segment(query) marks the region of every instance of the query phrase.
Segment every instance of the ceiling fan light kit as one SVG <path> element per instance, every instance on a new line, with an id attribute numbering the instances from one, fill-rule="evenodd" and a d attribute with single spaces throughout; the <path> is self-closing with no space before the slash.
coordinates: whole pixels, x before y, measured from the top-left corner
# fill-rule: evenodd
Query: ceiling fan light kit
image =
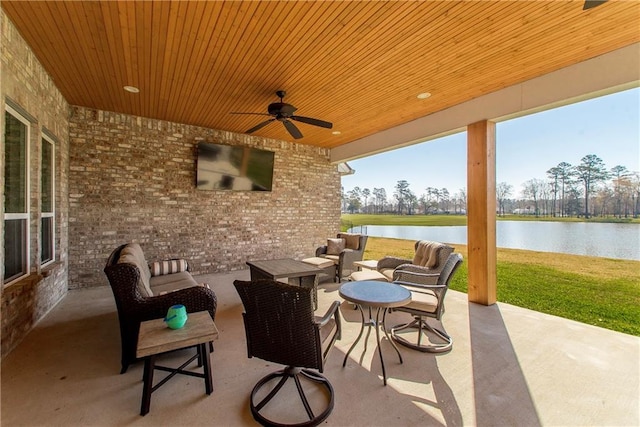
<path id="1" fill-rule="evenodd" d="M 282 122 L 289 134 L 295 139 L 303 138 L 303 134 L 291 120 L 313 125 L 329 129 L 333 127 L 333 123 L 313 118 L 294 115 L 297 108 L 290 104 L 283 102 L 283 98 L 286 96 L 286 92 L 282 90 L 278 90 L 275 95 L 280 98 L 280 102 L 270 103 L 267 109 L 268 113 L 234 112 L 230 112 L 232 114 L 268 115 L 274 117 L 260 123 L 246 131 L 245 133 L 250 134 L 262 128 L 268 124 L 276 120 Z"/>

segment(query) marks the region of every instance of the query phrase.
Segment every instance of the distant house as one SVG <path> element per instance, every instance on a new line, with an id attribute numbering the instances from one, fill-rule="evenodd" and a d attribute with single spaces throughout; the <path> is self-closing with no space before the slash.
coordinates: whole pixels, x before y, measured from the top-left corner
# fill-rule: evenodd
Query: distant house
<path id="1" fill-rule="evenodd" d="M 528 207 L 524 208 L 520 208 L 514 209 L 512 213 L 515 215 L 533 215 L 535 214 L 535 210 Z"/>

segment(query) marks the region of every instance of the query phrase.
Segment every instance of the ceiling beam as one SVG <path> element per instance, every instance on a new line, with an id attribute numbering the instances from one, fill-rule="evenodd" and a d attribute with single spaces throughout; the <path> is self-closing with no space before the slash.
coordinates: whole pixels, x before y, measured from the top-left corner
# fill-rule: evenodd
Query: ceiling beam
<path id="1" fill-rule="evenodd" d="M 484 120 L 501 121 L 533 113 L 640 86 L 640 42 L 524 82 L 474 99 L 441 111 L 331 149 L 330 158 L 333 163 L 343 162 L 435 139 L 465 130 L 468 124 Z"/>

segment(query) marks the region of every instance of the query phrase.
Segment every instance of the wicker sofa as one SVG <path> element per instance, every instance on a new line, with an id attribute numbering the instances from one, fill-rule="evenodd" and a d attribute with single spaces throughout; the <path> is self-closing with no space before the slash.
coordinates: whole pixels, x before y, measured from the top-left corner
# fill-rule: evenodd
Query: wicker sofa
<path id="1" fill-rule="evenodd" d="M 120 246 L 113 251 L 108 259 L 104 270 L 113 292 L 117 308 L 121 335 L 121 373 L 125 373 L 130 364 L 136 361 L 136 350 L 139 328 L 142 321 L 163 318 L 171 305 L 184 304 L 188 312 L 208 311 L 214 320 L 218 301 L 215 294 L 206 284 L 198 284 L 189 271 L 188 263 L 184 260 L 169 260 L 148 264 L 141 247 L 136 243 L 128 243 Z"/>

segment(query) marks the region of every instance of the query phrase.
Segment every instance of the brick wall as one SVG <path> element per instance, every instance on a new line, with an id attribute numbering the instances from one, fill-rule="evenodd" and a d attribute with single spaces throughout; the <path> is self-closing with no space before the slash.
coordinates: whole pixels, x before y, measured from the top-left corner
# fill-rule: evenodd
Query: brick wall
<path id="1" fill-rule="evenodd" d="M 66 101 L 23 39 L 0 8 L 0 73 L 1 77 L 0 92 L 1 119 L 0 128 L 4 133 L 4 112 L 6 99 L 26 114 L 31 122 L 31 134 L 29 144 L 30 166 L 30 276 L 9 285 L 2 284 L 1 307 L 1 352 L 2 358 L 13 349 L 31 329 L 67 292 L 68 274 L 68 196 L 68 120 L 69 108 Z M 40 144 L 44 128 L 55 138 L 56 163 L 55 190 L 56 216 L 55 233 L 56 262 L 44 268 L 39 266 L 40 252 L 39 240 L 40 224 L 39 216 L 40 204 Z M 4 177 L 4 144 L 0 153 L 0 176 Z M 0 210 L 4 213 L 4 185 L 0 185 Z M 0 221 L 0 236 L 4 236 L 4 221 Z M 4 245 L 0 245 L 0 259 L 4 259 Z"/>
<path id="2" fill-rule="evenodd" d="M 9 99 L 32 119 L 30 144 L 31 186 L 31 275 L 17 283 L 1 286 L 2 357 L 9 353 L 42 317 L 64 297 L 68 289 L 108 284 L 102 270 L 111 250 L 121 243 L 134 240 L 142 244 L 149 259 L 180 256 L 189 259 L 195 274 L 244 269 L 246 260 L 282 257 L 300 258 L 313 255 L 315 247 L 337 232 L 339 222 L 340 182 L 335 165 L 329 165 L 327 150 L 303 145 L 76 107 L 70 110 L 66 101 L 0 7 L 0 106 Z M 200 141 L 251 146 L 275 151 L 273 192 L 253 192 L 199 191 L 195 189 L 195 145 Z M 39 180 L 40 142 L 44 129 L 56 139 L 56 263 L 43 269 L 39 265 Z M 0 151 L 0 176 L 4 176 L 4 152 Z M 4 213 L 4 187 L 0 186 L 0 208 Z M 0 114 L 0 128 L 4 131 L 4 114 Z M 4 235 L 4 222 L 0 220 L 0 235 Z M 0 259 L 4 258 L 4 245 L 0 245 Z"/>
<path id="3" fill-rule="evenodd" d="M 288 257 L 298 258 L 313 256 L 316 247 L 338 231 L 340 212 L 340 179 L 336 166 L 329 163 L 328 150 L 299 144 L 114 113 L 74 107 L 70 116 L 69 237 L 71 243 L 69 280 L 70 288 L 100 286 L 108 283 L 102 271 L 109 253 L 120 244 L 133 240 L 141 244 L 148 260 L 181 257 L 188 259 L 195 274 L 244 269 L 248 260 Z M 196 144 L 201 141 L 257 147 L 275 152 L 273 190 L 269 192 L 202 191 L 196 189 Z"/>

